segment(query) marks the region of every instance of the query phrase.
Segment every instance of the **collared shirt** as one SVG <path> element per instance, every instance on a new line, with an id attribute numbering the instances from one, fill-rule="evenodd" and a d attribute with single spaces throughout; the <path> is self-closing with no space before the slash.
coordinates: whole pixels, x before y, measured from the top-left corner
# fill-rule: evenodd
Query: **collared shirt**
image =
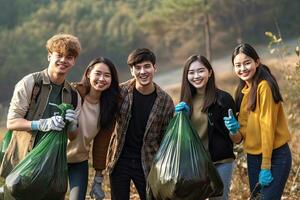
<path id="1" fill-rule="evenodd" d="M 141 159 L 144 172 L 144 175 L 147 176 L 150 170 L 151 165 L 155 155 L 159 148 L 162 139 L 165 133 L 168 124 L 170 120 L 173 116 L 174 110 L 174 105 L 172 100 L 170 96 L 157 85 L 155 85 L 157 96 L 148 119 L 144 135 L 142 148 L 141 151 Z M 132 79 L 120 85 L 121 89 L 121 94 L 123 101 L 121 105 L 120 112 L 117 121 L 115 132 L 113 134 L 108 154 L 108 169 L 111 174 L 115 165 L 120 156 L 122 150 L 124 145 L 125 139 L 126 134 L 129 122 L 131 118 L 131 111 L 133 99 L 133 89 L 135 86 L 135 81 L 136 80 Z"/>

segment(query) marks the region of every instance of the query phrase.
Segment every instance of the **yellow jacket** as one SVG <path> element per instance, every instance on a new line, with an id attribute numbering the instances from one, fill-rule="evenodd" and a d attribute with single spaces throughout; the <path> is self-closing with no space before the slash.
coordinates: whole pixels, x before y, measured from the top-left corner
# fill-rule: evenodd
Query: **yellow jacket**
<path id="1" fill-rule="evenodd" d="M 273 98 L 271 89 L 266 81 L 261 81 L 258 87 L 257 92 L 256 107 L 254 111 L 247 111 L 247 105 L 250 89 L 247 85 L 243 88 L 242 92 L 244 95 L 241 105 L 238 120 L 241 126 L 240 131 L 244 139 L 244 149 L 246 153 L 257 155 L 262 153 L 262 160 L 261 169 L 271 169 L 271 163 L 272 151 L 288 142 L 291 138 L 284 112 L 282 102 L 276 104 Z"/>

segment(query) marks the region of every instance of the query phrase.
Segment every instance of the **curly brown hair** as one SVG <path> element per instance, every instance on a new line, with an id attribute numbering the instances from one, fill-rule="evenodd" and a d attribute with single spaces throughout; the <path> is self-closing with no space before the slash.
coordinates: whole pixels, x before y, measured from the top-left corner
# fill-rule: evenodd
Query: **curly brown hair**
<path id="1" fill-rule="evenodd" d="M 74 36 L 69 34 L 60 33 L 53 36 L 47 41 L 46 46 L 47 49 L 49 53 L 56 52 L 62 53 L 63 55 L 68 56 L 73 56 L 76 58 L 79 54 L 81 49 L 81 45 L 79 40 L 78 38 Z"/>

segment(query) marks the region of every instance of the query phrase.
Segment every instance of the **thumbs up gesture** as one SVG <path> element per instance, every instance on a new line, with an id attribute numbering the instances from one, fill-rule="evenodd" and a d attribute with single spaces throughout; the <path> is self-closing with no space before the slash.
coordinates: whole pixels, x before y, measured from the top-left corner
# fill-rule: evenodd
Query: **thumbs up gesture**
<path id="1" fill-rule="evenodd" d="M 230 133 L 234 135 L 235 134 L 237 133 L 239 128 L 240 128 L 240 125 L 238 121 L 236 120 L 234 115 L 232 109 L 229 109 L 228 112 L 228 117 L 225 117 L 223 118 L 225 125 L 230 132 Z"/>

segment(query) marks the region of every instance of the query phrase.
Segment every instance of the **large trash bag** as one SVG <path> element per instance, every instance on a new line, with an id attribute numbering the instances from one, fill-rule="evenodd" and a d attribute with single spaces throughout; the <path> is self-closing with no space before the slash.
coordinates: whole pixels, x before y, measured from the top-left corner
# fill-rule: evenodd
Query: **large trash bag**
<path id="1" fill-rule="evenodd" d="M 0 144 L 0 163 L 1 163 L 5 153 L 10 142 L 12 135 L 12 131 L 10 130 L 8 130 L 4 135 L 2 142 Z"/>
<path id="2" fill-rule="evenodd" d="M 45 134 L 44 135 L 34 149 L 29 153 L 26 156 L 11 172 L 6 179 L 5 184 L 5 193 L 8 192 L 10 193 L 4 196 L 11 196 L 17 199 L 26 199 L 34 200 L 47 199 L 52 200 L 63 199 L 67 189 L 67 158 L 66 156 L 67 134 L 65 129 L 61 131 L 50 131 Z M 72 105 L 64 103 L 58 106 L 61 112 L 60 114 L 64 117 L 66 109 L 73 109 Z"/>
<path id="3" fill-rule="evenodd" d="M 223 195 L 223 183 L 211 160 L 209 153 L 205 149 L 200 138 L 195 130 L 191 125 L 190 121 L 185 113 L 181 112 L 176 114 L 169 124 L 167 130 L 160 147 L 156 155 L 147 179 L 148 188 L 147 189 L 147 199 L 166 200 L 202 200 L 210 197 Z"/>

